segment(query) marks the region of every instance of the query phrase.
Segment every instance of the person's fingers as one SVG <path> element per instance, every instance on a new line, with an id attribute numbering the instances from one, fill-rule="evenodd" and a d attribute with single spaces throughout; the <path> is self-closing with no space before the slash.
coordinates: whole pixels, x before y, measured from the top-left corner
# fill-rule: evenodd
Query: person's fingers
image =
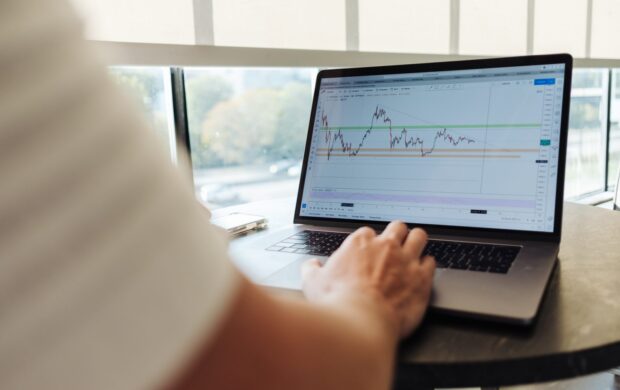
<path id="1" fill-rule="evenodd" d="M 301 270 L 302 280 L 305 281 L 310 280 L 316 273 L 321 268 L 321 264 L 319 260 L 317 258 L 313 258 L 306 261 L 302 264 Z"/>
<path id="2" fill-rule="evenodd" d="M 376 234 L 375 230 L 367 226 L 365 226 L 358 229 L 357 229 L 356 233 L 361 234 L 359 235 L 374 237 L 376 236 Z"/>
<path id="3" fill-rule="evenodd" d="M 430 274 L 430 275 L 434 274 L 434 272 L 436 268 L 436 262 L 434 257 L 432 256 L 428 256 L 428 255 L 421 258 L 421 262 L 420 266 L 422 270 Z"/>
<path id="4" fill-rule="evenodd" d="M 421 272 L 422 280 L 422 285 L 425 289 L 428 288 L 430 292 L 432 286 L 434 278 L 433 278 L 436 268 L 436 263 L 434 257 L 430 256 L 423 256 L 420 263 L 416 262 L 410 262 L 410 271 L 414 273 Z"/>
<path id="5" fill-rule="evenodd" d="M 403 248 L 406 254 L 414 259 L 419 259 L 426 245 L 428 237 L 425 231 L 419 228 L 415 228 L 410 231 L 404 243 Z"/>
<path id="6" fill-rule="evenodd" d="M 407 226 L 403 222 L 399 221 L 392 221 L 385 229 L 381 234 L 382 237 L 389 238 L 396 240 L 398 243 L 402 243 L 407 235 L 408 231 Z"/>
<path id="7" fill-rule="evenodd" d="M 365 226 L 358 229 L 348 236 L 347 239 L 353 239 L 359 237 L 365 238 L 368 239 L 374 238 L 376 236 L 376 232 L 371 228 Z"/>

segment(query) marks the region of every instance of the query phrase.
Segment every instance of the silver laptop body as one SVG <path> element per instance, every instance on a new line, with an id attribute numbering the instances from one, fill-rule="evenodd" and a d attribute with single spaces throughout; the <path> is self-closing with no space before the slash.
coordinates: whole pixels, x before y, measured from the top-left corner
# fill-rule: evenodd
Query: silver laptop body
<path id="1" fill-rule="evenodd" d="M 316 83 L 298 195 L 292 224 L 232 243 L 232 253 L 239 263 L 260 264 L 250 276 L 258 283 L 273 287 L 301 289 L 300 265 L 309 258 L 318 257 L 324 262 L 328 257 L 312 254 L 291 237 L 302 231 L 350 232 L 360 226 L 369 225 L 381 230 L 390 220 L 398 219 L 427 230 L 431 239 L 436 240 L 516 246 L 520 250 L 506 273 L 439 267 L 436 272 L 431 307 L 456 314 L 518 324 L 529 324 L 534 320 L 557 258 L 561 234 L 563 188 L 572 65 L 571 55 L 561 54 L 425 64 L 326 70 L 319 72 Z"/>

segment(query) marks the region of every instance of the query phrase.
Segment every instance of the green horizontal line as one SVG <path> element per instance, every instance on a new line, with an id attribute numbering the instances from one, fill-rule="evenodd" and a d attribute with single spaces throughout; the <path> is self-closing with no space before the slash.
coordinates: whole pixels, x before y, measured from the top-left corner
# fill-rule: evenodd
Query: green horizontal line
<path id="1" fill-rule="evenodd" d="M 509 128 L 513 127 L 522 128 L 536 128 L 541 126 L 540 124 L 530 123 L 518 123 L 516 124 L 474 124 L 452 125 L 444 124 L 446 125 L 403 125 L 381 126 L 373 126 L 373 129 L 390 129 L 388 128 L 397 129 L 407 128 L 410 129 L 423 129 L 427 128 L 431 129 L 438 128 Z M 340 127 L 336 126 L 332 126 L 328 127 L 321 127 L 320 130 L 367 130 L 369 126 L 344 126 Z"/>

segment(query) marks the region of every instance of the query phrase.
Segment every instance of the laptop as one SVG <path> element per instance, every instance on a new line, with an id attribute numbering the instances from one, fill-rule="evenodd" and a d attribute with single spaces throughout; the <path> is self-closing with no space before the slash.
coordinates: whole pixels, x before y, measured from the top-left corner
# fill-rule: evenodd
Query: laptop
<path id="1" fill-rule="evenodd" d="M 300 265 L 311 256 L 327 261 L 328 257 L 353 230 L 361 226 L 370 226 L 380 230 L 395 218 L 426 230 L 430 239 L 424 252 L 435 256 L 437 263 L 431 307 L 444 312 L 518 324 L 529 324 L 534 320 L 556 261 L 561 237 L 564 175 L 571 82 L 572 58 L 569 54 L 559 54 L 423 64 L 323 70 L 317 76 L 293 223 L 288 226 L 271 230 L 233 245 L 233 256 L 262 264 L 260 275 L 253 275 L 256 282 L 269 286 L 291 289 L 301 289 Z"/>

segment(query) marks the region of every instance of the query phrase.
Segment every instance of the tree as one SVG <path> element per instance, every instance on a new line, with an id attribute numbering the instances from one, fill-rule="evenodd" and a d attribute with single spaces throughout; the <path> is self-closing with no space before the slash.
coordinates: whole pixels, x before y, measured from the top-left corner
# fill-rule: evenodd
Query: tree
<path id="1" fill-rule="evenodd" d="M 230 83 L 221 77 L 208 74 L 186 80 L 186 94 L 190 142 L 192 149 L 192 160 L 194 168 L 205 168 L 213 158 L 210 157 L 208 147 L 204 144 L 203 135 L 203 123 L 206 117 L 213 108 L 218 104 L 229 100 L 233 94 L 233 89 Z"/>
<path id="2" fill-rule="evenodd" d="M 273 135 L 277 120 L 277 110 L 274 106 L 279 105 L 279 93 L 271 89 L 259 89 L 248 91 L 237 98 L 218 104 L 209 114 L 203 125 L 202 142 L 210 152 L 209 161 L 210 166 L 242 165 L 252 163 L 261 163 L 266 161 L 266 147 L 274 142 Z"/>
<path id="3" fill-rule="evenodd" d="M 307 84 L 292 82 L 279 89 L 273 88 L 252 89 L 239 96 L 228 101 L 217 104 L 208 114 L 202 126 L 202 143 L 209 152 L 206 161 L 209 167 L 266 163 L 283 159 L 301 159 L 306 138 L 310 103 L 310 90 Z"/>
<path id="4" fill-rule="evenodd" d="M 310 85 L 296 82 L 287 84 L 280 92 L 280 106 L 277 115 L 277 123 L 275 129 L 274 140 L 285 140 L 285 142 L 275 142 L 270 145 L 269 150 L 269 155 L 274 159 L 284 159 L 301 160 L 303 156 L 304 148 L 307 135 L 311 102 L 311 92 Z"/>

